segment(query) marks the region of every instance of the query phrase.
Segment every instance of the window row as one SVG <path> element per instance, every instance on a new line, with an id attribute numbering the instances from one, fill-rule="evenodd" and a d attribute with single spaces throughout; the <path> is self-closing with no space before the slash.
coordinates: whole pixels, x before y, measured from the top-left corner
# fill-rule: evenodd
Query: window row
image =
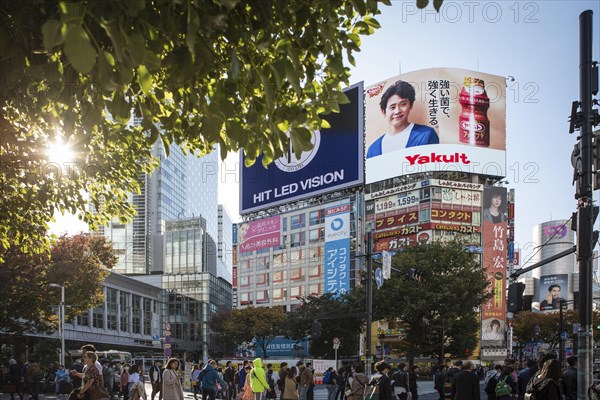
<path id="1" fill-rule="evenodd" d="M 266 286 L 271 284 L 275 285 L 289 283 L 287 282 L 303 281 L 308 273 L 308 279 L 321 278 L 322 265 L 313 265 L 306 268 L 294 268 L 290 270 L 282 271 L 277 271 L 270 274 L 268 273 L 261 273 L 249 276 L 242 276 L 238 278 L 238 284 L 240 288 L 248 287 L 254 284 L 257 286 Z M 269 282 L 269 278 L 271 278 L 271 282 Z"/>
<path id="2" fill-rule="evenodd" d="M 240 293 L 239 296 L 240 305 L 264 304 L 281 302 L 289 300 L 297 300 L 311 295 L 318 296 L 322 295 L 322 284 L 317 283 L 306 286 L 296 286 L 288 288 L 275 288 L 271 290 L 262 290 L 251 292 Z"/>
<path id="3" fill-rule="evenodd" d="M 320 256 L 324 255 L 324 246 L 320 245 L 306 249 L 298 249 L 283 253 L 275 254 L 271 256 L 261 256 L 254 258 L 242 260 L 238 260 L 238 270 L 242 273 L 257 271 L 267 270 L 271 268 L 281 268 L 294 265 L 303 262 L 313 262 L 318 261 Z"/>

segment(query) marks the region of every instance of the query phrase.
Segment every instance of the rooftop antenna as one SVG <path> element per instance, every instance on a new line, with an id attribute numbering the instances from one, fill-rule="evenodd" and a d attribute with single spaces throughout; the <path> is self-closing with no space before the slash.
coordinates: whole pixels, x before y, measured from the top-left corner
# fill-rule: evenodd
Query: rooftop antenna
<path id="1" fill-rule="evenodd" d="M 401 75 L 402 74 L 401 69 L 401 61 L 399 61 L 399 75 Z"/>

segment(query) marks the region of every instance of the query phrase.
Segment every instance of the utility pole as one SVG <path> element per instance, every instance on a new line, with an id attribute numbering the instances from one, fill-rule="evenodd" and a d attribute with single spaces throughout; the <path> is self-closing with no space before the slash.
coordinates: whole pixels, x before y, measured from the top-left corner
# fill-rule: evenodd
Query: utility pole
<path id="1" fill-rule="evenodd" d="M 574 160 L 576 188 L 576 197 L 578 201 L 577 224 L 577 260 L 579 264 L 579 320 L 580 326 L 578 334 L 577 366 L 578 374 L 577 384 L 578 390 L 578 398 L 583 399 L 587 397 L 587 390 L 592 382 L 593 349 L 592 324 L 592 261 L 593 249 L 597 241 L 597 232 L 593 232 L 593 224 L 599 208 L 593 206 L 593 183 L 594 173 L 593 156 L 594 152 L 592 126 L 598 123 L 598 116 L 593 109 L 594 102 L 592 96 L 598 92 L 598 72 L 597 65 L 592 60 L 592 10 L 587 10 L 580 14 L 580 102 L 573 102 L 570 132 L 574 132 L 574 127 L 580 128 L 580 141 L 574 152 Z M 576 112 L 578 107 L 582 112 Z"/>
<path id="2" fill-rule="evenodd" d="M 366 233 L 366 246 L 367 268 L 366 291 L 367 296 L 366 305 L 366 331 L 365 372 L 367 376 L 370 376 L 372 371 L 371 364 L 371 350 L 372 328 L 372 281 L 373 277 L 372 274 L 373 266 L 372 258 L 373 254 L 372 231 L 370 228 Z"/>

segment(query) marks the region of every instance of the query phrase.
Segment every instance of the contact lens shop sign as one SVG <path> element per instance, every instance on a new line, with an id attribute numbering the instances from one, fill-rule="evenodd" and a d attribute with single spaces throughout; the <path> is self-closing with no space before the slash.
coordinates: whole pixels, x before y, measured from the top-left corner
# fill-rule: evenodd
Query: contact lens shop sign
<path id="1" fill-rule="evenodd" d="M 363 180 L 363 88 L 362 83 L 353 86 L 344 91 L 351 103 L 342 105 L 339 113 L 333 113 L 323 116 L 331 127 L 311 132 L 313 149 L 305 151 L 297 158 L 292 147 L 285 155 L 273 162 L 265 169 L 262 164 L 262 156 L 259 156 L 253 167 L 245 167 L 243 153 L 241 156 L 240 215 L 281 204 L 345 188 L 362 184 Z"/>
<path id="2" fill-rule="evenodd" d="M 345 203 L 325 210 L 325 293 L 344 293 L 350 289 L 350 211 L 351 207 L 349 203 Z"/>

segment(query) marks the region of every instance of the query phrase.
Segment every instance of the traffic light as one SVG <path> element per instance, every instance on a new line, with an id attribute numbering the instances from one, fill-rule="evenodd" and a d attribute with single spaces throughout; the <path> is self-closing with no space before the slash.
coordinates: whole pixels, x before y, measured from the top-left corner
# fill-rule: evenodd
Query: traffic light
<path id="1" fill-rule="evenodd" d="M 314 338 L 319 338 L 321 335 L 321 324 L 320 322 L 315 320 L 312 324 L 311 329 L 311 336 Z"/>
<path id="2" fill-rule="evenodd" d="M 413 268 L 409 268 L 406 274 L 407 277 L 414 279 L 418 281 L 422 281 L 423 279 L 423 272 L 417 269 Z"/>
<path id="3" fill-rule="evenodd" d="M 508 291 L 507 306 L 507 312 L 517 313 L 523 310 L 523 295 L 525 288 L 525 284 L 521 282 L 516 282 L 509 285 Z"/>

